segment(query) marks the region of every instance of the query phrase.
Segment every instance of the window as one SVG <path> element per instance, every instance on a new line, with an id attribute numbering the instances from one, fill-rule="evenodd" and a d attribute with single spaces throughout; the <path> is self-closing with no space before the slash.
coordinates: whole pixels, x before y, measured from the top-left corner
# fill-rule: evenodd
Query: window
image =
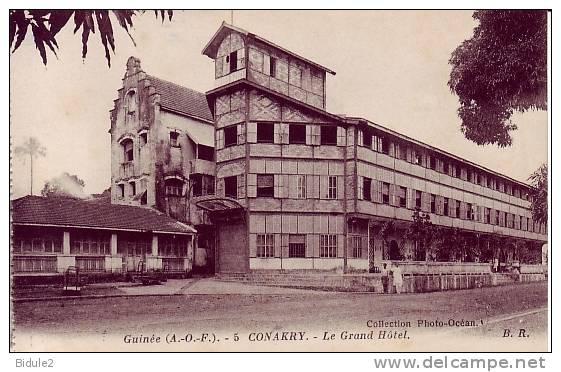
<path id="1" fill-rule="evenodd" d="M 413 159 L 413 163 L 417 165 L 421 165 L 422 161 L 422 155 L 421 153 L 416 151 L 414 154 Z"/>
<path id="2" fill-rule="evenodd" d="M 363 131 L 363 146 L 370 148 L 372 148 L 372 134 L 366 131 Z"/>
<path id="3" fill-rule="evenodd" d="M 362 238 L 363 237 L 354 235 L 349 237 L 349 242 L 351 247 L 351 253 L 353 258 L 361 258 L 362 256 Z"/>
<path id="4" fill-rule="evenodd" d="M 466 217 L 468 220 L 472 220 L 474 219 L 473 208 L 471 203 L 467 203 L 466 210 Z"/>
<path id="5" fill-rule="evenodd" d="M 292 144 L 305 144 L 306 142 L 306 126 L 304 125 L 294 124 L 290 124 L 289 127 L 289 143 Z"/>
<path id="6" fill-rule="evenodd" d="M 461 202 L 459 201 L 455 201 L 455 214 L 456 218 L 462 218 L 461 211 Z"/>
<path id="7" fill-rule="evenodd" d="M 442 173 L 447 174 L 449 174 L 449 164 L 447 162 L 443 162 L 442 167 Z"/>
<path id="8" fill-rule="evenodd" d="M 136 195 L 136 184 L 137 183 L 133 182 L 128 183 L 130 184 L 130 195 L 132 196 Z"/>
<path id="9" fill-rule="evenodd" d="M 270 257 L 274 257 L 274 234 L 257 234 L 256 247 L 257 245 L 257 257 L 266 258 Z"/>
<path id="10" fill-rule="evenodd" d="M 272 77 L 276 77 L 276 65 L 277 59 L 274 57 L 270 57 L 270 76 Z"/>
<path id="11" fill-rule="evenodd" d="M 484 222 L 488 224 L 492 223 L 491 222 L 490 217 L 490 208 L 484 208 Z"/>
<path id="12" fill-rule="evenodd" d="M 381 137 L 377 136 L 374 135 L 372 141 L 373 139 L 373 149 L 378 152 L 381 152 L 383 147 L 383 141 Z"/>
<path id="13" fill-rule="evenodd" d="M 274 197 L 274 175 L 270 174 L 257 174 L 257 197 Z"/>
<path id="14" fill-rule="evenodd" d="M 124 198 L 125 192 L 124 184 L 118 184 L 117 187 L 117 197 L 121 199 Z"/>
<path id="15" fill-rule="evenodd" d="M 406 187 L 398 186 L 397 189 L 398 196 L 399 202 L 399 206 L 403 208 L 406 208 L 407 205 L 406 200 Z"/>
<path id="16" fill-rule="evenodd" d="M 179 133 L 174 131 L 173 131 L 169 133 L 169 136 L 170 146 L 175 147 L 180 147 L 179 142 Z"/>
<path id="17" fill-rule="evenodd" d="M 134 157 L 133 152 L 133 142 L 131 139 L 127 139 L 122 142 L 122 145 L 124 153 L 124 161 L 127 162 L 133 161 Z"/>
<path id="18" fill-rule="evenodd" d="M 297 175 L 297 198 L 306 198 L 306 175 Z"/>
<path id="19" fill-rule="evenodd" d="M 415 190 L 415 207 L 420 209 L 422 205 L 422 195 L 421 191 L 417 190 Z"/>
<path id="20" fill-rule="evenodd" d="M 366 200 L 370 201 L 372 200 L 371 193 L 371 189 L 372 179 L 370 178 L 364 177 L 363 180 L 363 199 Z"/>
<path id="21" fill-rule="evenodd" d="M 16 230 L 14 234 L 13 247 L 13 252 L 16 253 L 26 252 L 49 253 L 62 253 L 62 232 L 54 234 L 41 229 L 33 229 L 35 228 L 28 229 L 23 227 Z"/>
<path id="22" fill-rule="evenodd" d="M 300 258 L 304 258 L 306 255 L 306 236 L 301 234 L 295 235 L 297 234 L 289 234 L 289 257 Z"/>
<path id="23" fill-rule="evenodd" d="M 147 141 L 147 133 L 146 131 L 139 133 L 139 143 L 141 147 L 145 145 L 146 145 Z"/>
<path id="24" fill-rule="evenodd" d="M 225 196 L 228 197 L 233 198 L 237 198 L 237 176 L 232 176 L 230 177 L 225 177 L 224 180 L 224 186 Z"/>
<path id="25" fill-rule="evenodd" d="M 183 181 L 179 179 L 173 178 L 172 178 L 165 181 L 165 185 L 166 195 L 171 196 L 183 196 Z"/>
<path id="26" fill-rule="evenodd" d="M 187 239 L 183 237 L 163 236 L 159 236 L 159 255 L 163 256 L 180 257 L 185 257 L 187 254 Z M 139 247 L 137 242 L 137 249 L 147 249 L 146 245 L 141 243 Z"/>
<path id="27" fill-rule="evenodd" d="M 387 155 L 389 154 L 389 141 L 385 140 L 381 138 L 378 140 L 381 141 L 381 146 L 379 147 L 380 151 L 381 152 Z"/>
<path id="28" fill-rule="evenodd" d="M 389 196 L 389 183 L 383 182 L 382 183 L 382 203 L 385 204 L 389 204 L 390 197 Z"/>
<path id="29" fill-rule="evenodd" d="M 214 148 L 206 145 L 198 144 L 197 147 L 197 158 L 202 160 L 213 161 L 214 161 Z"/>
<path id="30" fill-rule="evenodd" d="M 232 51 L 227 58 L 227 63 L 229 60 L 230 69 L 230 73 L 235 71 L 238 69 L 237 62 L 237 51 Z"/>
<path id="31" fill-rule="evenodd" d="M 257 123 L 257 142 L 260 143 L 274 143 L 274 124 L 272 123 Z"/>
<path id="32" fill-rule="evenodd" d="M 326 235 L 320 235 L 320 249 L 319 256 L 325 258 L 332 258 L 336 257 L 337 253 L 337 236 L 333 234 Z"/>
<path id="33" fill-rule="evenodd" d="M 136 95 L 134 90 L 132 90 L 127 93 L 126 101 L 127 109 L 127 113 L 130 114 L 134 113 L 136 110 Z"/>
<path id="34" fill-rule="evenodd" d="M 330 126 L 324 125 L 322 126 L 321 127 L 321 145 L 336 145 L 337 143 L 337 126 Z"/>
<path id="35" fill-rule="evenodd" d="M 449 198 L 445 197 L 443 199 L 443 215 L 448 216 L 449 214 Z"/>
<path id="36" fill-rule="evenodd" d="M 200 174 L 191 174 L 190 179 L 192 183 L 192 192 L 193 196 L 197 196 L 212 195 L 214 194 L 214 177 L 212 176 Z"/>
<path id="37" fill-rule="evenodd" d="M 328 199 L 336 199 L 337 197 L 337 177 L 335 176 L 329 176 L 328 179 Z"/>
<path id="38" fill-rule="evenodd" d="M 430 159 L 429 157 L 429 168 L 433 170 L 436 170 L 436 159 L 433 155 L 429 155 Z"/>
<path id="39" fill-rule="evenodd" d="M 237 145 L 237 125 L 235 125 L 224 128 L 224 146 L 226 147 L 230 146 Z"/>
<path id="40" fill-rule="evenodd" d="M 451 164 L 450 167 L 450 174 L 451 176 L 456 178 L 458 177 L 457 168 L 456 166 Z"/>
<path id="41" fill-rule="evenodd" d="M 108 255 L 110 254 L 110 234 L 92 231 L 86 232 L 78 232 L 70 234 L 70 253 L 73 254 Z"/>
<path id="42" fill-rule="evenodd" d="M 436 195 L 434 194 L 430 194 L 430 212 L 432 213 L 436 213 Z"/>

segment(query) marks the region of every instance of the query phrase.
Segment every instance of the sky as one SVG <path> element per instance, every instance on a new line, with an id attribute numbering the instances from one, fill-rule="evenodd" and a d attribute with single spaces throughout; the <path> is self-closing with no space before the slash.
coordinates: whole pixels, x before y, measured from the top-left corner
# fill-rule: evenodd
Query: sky
<path id="1" fill-rule="evenodd" d="M 548 115 L 545 111 L 537 111 L 514 115 L 514 120 L 519 129 L 513 133 L 512 147 L 479 146 L 465 139 L 460 130 L 460 121 L 457 116 L 458 98 L 450 92 L 447 83 L 451 67 L 448 62 L 451 53 L 462 41 L 471 37 L 475 24 L 470 11 L 235 11 L 233 15 L 234 24 L 333 70 L 338 74 L 327 76 L 327 110 L 332 113 L 363 117 L 386 127 L 524 182 L 532 172 L 547 160 Z M 36 137 L 47 148 L 47 155 L 34 163 L 34 193 L 38 193 L 47 180 L 64 172 L 77 175 L 84 180 L 86 193 L 99 193 L 110 186 L 110 124 L 109 113 L 124 75 L 127 58 L 132 55 L 140 58 L 145 72 L 203 92 L 213 89 L 214 63 L 200 52 L 224 20 L 230 23 L 231 11 L 175 11 L 172 22 L 161 23 L 151 11 L 137 17 L 131 33 L 136 43 L 136 47 L 125 31 L 115 26 L 116 51 L 108 68 L 98 34 L 91 35 L 86 59 L 82 59 L 80 34 L 74 35 L 72 20 L 57 37 L 59 48 L 57 58 L 49 52 L 47 67 L 43 65 L 30 36 L 10 58 L 10 129 L 12 146 L 17 146 L 30 136 Z M 30 183 L 29 160 L 12 157 L 12 198 L 29 194 Z"/>

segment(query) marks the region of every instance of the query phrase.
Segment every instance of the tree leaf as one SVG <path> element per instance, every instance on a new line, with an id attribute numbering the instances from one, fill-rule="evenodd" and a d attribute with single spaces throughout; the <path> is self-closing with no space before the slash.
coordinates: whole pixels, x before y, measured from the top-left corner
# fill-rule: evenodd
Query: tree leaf
<path id="1" fill-rule="evenodd" d="M 51 12 L 49 18 L 49 28 L 50 32 L 53 37 L 64 27 L 72 16 L 75 11 L 69 10 L 57 10 Z"/>
<path id="2" fill-rule="evenodd" d="M 86 58 L 87 52 L 87 44 L 89 37 L 90 31 L 89 27 L 88 27 L 85 25 L 82 30 L 82 58 Z"/>

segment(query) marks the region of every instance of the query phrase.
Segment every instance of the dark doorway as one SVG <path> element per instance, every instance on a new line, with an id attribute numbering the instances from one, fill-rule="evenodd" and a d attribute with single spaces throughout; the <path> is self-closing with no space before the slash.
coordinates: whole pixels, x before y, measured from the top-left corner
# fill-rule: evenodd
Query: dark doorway
<path id="1" fill-rule="evenodd" d="M 401 260 L 401 256 L 398 244 L 396 241 L 397 240 L 391 240 L 389 246 L 389 256 L 390 260 Z"/>

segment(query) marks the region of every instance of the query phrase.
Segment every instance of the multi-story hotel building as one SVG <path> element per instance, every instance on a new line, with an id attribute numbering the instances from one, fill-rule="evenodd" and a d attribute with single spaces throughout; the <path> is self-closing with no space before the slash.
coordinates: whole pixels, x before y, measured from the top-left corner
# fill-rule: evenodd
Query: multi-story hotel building
<path id="1" fill-rule="evenodd" d="M 442 227 L 456 228 L 471 239 L 466 253 L 447 258 L 451 260 L 487 261 L 492 257 L 499 257 L 502 262 L 514 262 L 521 247 L 534 253 L 535 259 L 541 259 L 541 247 L 546 241 L 546 226 L 532 220 L 528 185 L 378 125 L 366 119 L 331 114 L 326 109 L 326 76 L 333 71 L 242 29 L 223 23 L 202 52 L 215 62 L 216 88 L 207 93 L 215 124 L 216 170 L 216 198 L 224 198 L 222 203 L 200 202 L 203 208 L 216 211 L 217 269 L 221 272 L 242 272 L 259 269 L 366 269 L 384 260 L 397 259 L 420 260 L 412 242 L 403 238 L 416 207 L 429 214 L 432 223 Z M 395 228 L 385 245 L 378 231 L 387 220 L 395 221 Z"/>
<path id="2" fill-rule="evenodd" d="M 517 260 L 521 249 L 532 251 L 537 260 L 546 241 L 546 227 L 531 220 L 528 185 L 383 127 L 366 119 L 332 114 L 326 110 L 326 76 L 335 72 L 242 29 L 223 23 L 202 52 L 215 62 L 215 87 L 205 95 L 146 74 L 135 57 L 129 59 L 123 83 L 111 114 L 112 160 L 112 203 L 151 206 L 177 219 L 194 225 L 199 234 L 197 252 L 204 248 L 218 272 L 243 272 L 264 269 L 366 270 L 380 265 L 383 260 L 422 260 L 485 261 L 498 257 L 503 264 Z M 429 215 L 433 224 L 459 232 L 469 238 L 461 253 L 424 257 L 411 240 L 404 237 L 416 207 Z M 393 227 L 383 239 L 379 230 L 393 220 Z"/>

